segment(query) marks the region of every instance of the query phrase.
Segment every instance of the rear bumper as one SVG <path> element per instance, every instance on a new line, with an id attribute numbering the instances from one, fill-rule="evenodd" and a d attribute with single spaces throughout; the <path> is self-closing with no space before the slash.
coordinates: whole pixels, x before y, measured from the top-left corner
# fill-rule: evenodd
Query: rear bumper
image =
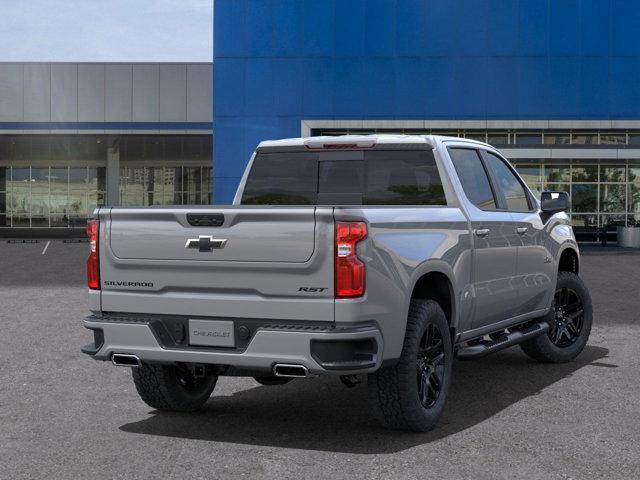
<path id="1" fill-rule="evenodd" d="M 133 354 L 145 363 L 171 363 L 178 362 L 223 365 L 245 370 L 271 372 L 275 364 L 303 365 L 313 375 L 343 375 L 376 371 L 382 362 L 383 338 L 376 325 L 370 323 L 341 328 L 334 327 L 318 328 L 307 328 L 299 326 L 274 325 L 258 328 L 243 350 L 219 348 L 163 345 L 151 327 L 151 321 L 105 321 L 91 315 L 83 321 L 85 327 L 94 331 L 95 343 L 85 346 L 82 351 L 97 360 L 110 361 L 113 353 Z"/>

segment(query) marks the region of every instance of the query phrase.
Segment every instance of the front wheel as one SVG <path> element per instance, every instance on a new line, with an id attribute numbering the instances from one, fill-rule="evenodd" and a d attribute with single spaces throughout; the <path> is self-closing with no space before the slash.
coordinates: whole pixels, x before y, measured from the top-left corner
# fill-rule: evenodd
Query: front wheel
<path id="1" fill-rule="evenodd" d="M 446 316 L 438 303 L 431 300 L 412 300 L 409 312 L 404 343 L 400 359 L 394 367 L 384 369 L 368 376 L 369 399 L 375 414 L 381 423 L 390 428 L 418 431 L 424 432 L 432 429 L 441 415 L 450 386 L 453 355 L 451 337 Z"/>
<path id="2" fill-rule="evenodd" d="M 590 296 L 587 288 L 583 281 L 574 273 L 559 271 L 553 305 L 547 317 L 550 327 L 547 335 L 541 335 L 520 345 L 525 354 L 538 361 L 552 363 L 561 363 L 573 360 L 581 353 L 587 343 L 590 334 L 592 323 L 592 305 Z"/>
<path id="3" fill-rule="evenodd" d="M 183 412 L 192 412 L 200 409 L 209 398 L 217 382 L 218 376 L 195 377 L 186 364 L 171 365 L 163 365 L 143 364 L 139 367 L 132 368 L 133 380 L 139 395 L 144 402 L 151 407 L 159 410 Z"/>

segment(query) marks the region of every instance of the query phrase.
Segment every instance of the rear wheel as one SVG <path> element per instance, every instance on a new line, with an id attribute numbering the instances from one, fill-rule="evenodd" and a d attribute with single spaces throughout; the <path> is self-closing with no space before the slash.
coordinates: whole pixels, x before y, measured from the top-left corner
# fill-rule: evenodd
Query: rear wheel
<path id="1" fill-rule="evenodd" d="M 448 323 L 439 303 L 429 300 L 412 300 L 410 308 L 402 354 L 396 366 L 382 370 L 368 376 L 369 399 L 375 414 L 384 425 L 391 428 L 419 431 L 428 431 L 434 427 L 443 409 L 451 381 L 451 374 L 453 355 Z"/>
<path id="2" fill-rule="evenodd" d="M 132 369 L 133 380 L 139 395 L 146 404 L 155 409 L 168 411 L 189 412 L 199 410 L 209 398 L 217 382 L 218 376 L 195 377 L 186 364 L 173 365 L 163 365 L 143 364 L 142 366 Z"/>
<path id="3" fill-rule="evenodd" d="M 558 279 L 552 308 L 547 317 L 550 327 L 547 335 L 542 335 L 521 344 L 522 350 L 533 359 L 543 362 L 559 363 L 571 361 L 579 355 L 586 345 L 590 334 L 592 323 L 592 307 L 590 295 L 583 281 L 575 273 L 561 271 L 558 275 Z"/>

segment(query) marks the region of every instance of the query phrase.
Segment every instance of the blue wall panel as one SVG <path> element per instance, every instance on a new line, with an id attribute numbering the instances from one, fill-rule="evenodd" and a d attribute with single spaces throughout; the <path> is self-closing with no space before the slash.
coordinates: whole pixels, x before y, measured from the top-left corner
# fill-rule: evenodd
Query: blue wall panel
<path id="1" fill-rule="evenodd" d="M 301 119 L 581 119 L 640 118 L 640 2 L 625 0 L 216 0 L 214 17 L 215 125 L 215 201 L 229 202 L 246 163 L 256 144 L 262 139 L 300 136 Z"/>

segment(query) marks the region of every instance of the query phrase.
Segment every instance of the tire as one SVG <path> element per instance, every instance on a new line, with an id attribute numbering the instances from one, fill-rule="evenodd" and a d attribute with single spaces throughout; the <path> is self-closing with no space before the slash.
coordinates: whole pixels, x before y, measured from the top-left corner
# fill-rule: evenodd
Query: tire
<path id="1" fill-rule="evenodd" d="M 152 408 L 165 411 L 184 412 L 191 412 L 199 410 L 209 398 L 217 382 L 218 376 L 210 376 L 202 378 L 194 378 L 189 370 L 184 364 L 176 365 L 161 365 L 143 364 L 142 366 L 132 369 L 132 376 L 138 393 L 142 400 Z"/>
<path id="2" fill-rule="evenodd" d="M 267 376 L 253 377 L 255 381 L 262 385 L 267 386 L 283 385 L 290 382 L 294 379 L 290 377 L 279 377 L 275 376 Z"/>
<path id="3" fill-rule="evenodd" d="M 592 304 L 588 290 L 583 281 L 574 273 L 562 271 L 558 275 L 556 290 L 552 307 L 546 318 L 550 325 L 548 334 L 539 336 L 520 345 L 525 354 L 538 361 L 549 363 L 561 363 L 568 362 L 574 359 L 581 353 L 588 341 L 592 325 Z"/>
<path id="4" fill-rule="evenodd" d="M 369 375 L 368 382 L 369 400 L 375 416 L 385 426 L 389 428 L 423 432 L 431 430 L 436 424 L 442 412 L 450 386 L 453 357 L 452 345 L 449 327 L 445 314 L 439 304 L 431 300 L 412 300 L 409 311 L 404 342 L 400 359 L 396 365 Z"/>

